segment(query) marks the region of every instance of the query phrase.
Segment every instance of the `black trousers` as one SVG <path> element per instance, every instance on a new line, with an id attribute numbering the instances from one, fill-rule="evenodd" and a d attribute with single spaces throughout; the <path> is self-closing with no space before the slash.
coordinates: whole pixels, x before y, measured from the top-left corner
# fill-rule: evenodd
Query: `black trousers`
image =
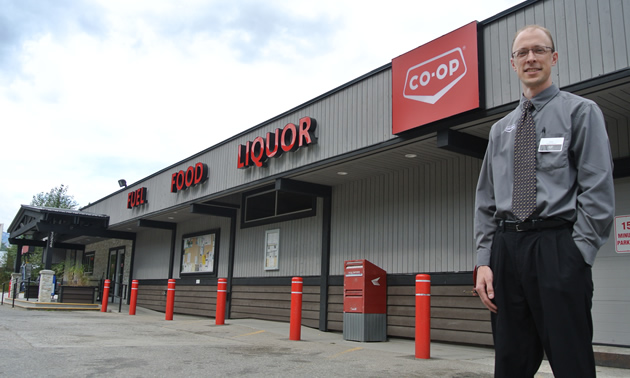
<path id="1" fill-rule="evenodd" d="M 573 240 L 570 226 L 539 231 L 511 232 L 499 229 L 495 235 L 492 248 L 491 267 L 494 273 L 495 302 L 499 310 L 491 318 L 495 349 L 495 377 L 533 377 L 539 368 L 543 358 L 543 353 L 546 353 L 555 377 L 596 377 L 592 342 L 593 330 L 591 313 L 593 290 L 591 268 L 584 260 Z"/>

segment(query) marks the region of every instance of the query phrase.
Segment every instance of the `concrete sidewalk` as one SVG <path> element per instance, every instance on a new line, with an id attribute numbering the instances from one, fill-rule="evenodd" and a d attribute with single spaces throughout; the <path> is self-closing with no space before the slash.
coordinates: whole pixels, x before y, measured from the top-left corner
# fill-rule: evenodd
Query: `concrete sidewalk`
<path id="1" fill-rule="evenodd" d="M 229 376 L 262 377 L 389 377 L 491 377 L 493 370 L 493 349 L 435 343 L 431 344 L 431 360 L 414 359 L 415 346 L 413 340 L 391 339 L 386 342 L 365 343 L 345 341 L 340 333 L 320 331 L 302 326 L 301 341 L 289 341 L 289 324 L 249 319 L 228 319 L 225 326 L 214 326 L 214 319 L 175 314 L 173 321 L 165 321 L 163 313 L 138 308 L 135 316 L 128 315 L 128 309 L 125 305 L 119 314 L 117 306 L 109 307 L 110 312 L 75 312 L 27 311 L 5 305 L 0 307 L 0 376 L 139 376 L 174 376 L 199 377 Z M 598 377 L 628 377 L 630 370 L 602 367 L 598 367 Z M 545 361 L 536 377 L 553 377 L 548 365 Z"/>
<path id="2" fill-rule="evenodd" d="M 337 332 L 322 332 L 310 328 L 302 327 L 302 340 L 329 343 L 336 343 L 352 348 L 358 348 L 386 353 L 393 353 L 415 359 L 415 341 L 409 339 L 389 338 L 387 342 L 371 342 L 363 343 L 343 340 L 342 334 Z M 431 360 L 446 360 L 463 362 L 468 361 L 472 363 L 487 366 L 491 368 L 494 366 L 494 352 L 491 348 L 431 342 Z M 232 319 L 225 322 L 227 323 L 242 325 L 280 335 L 289 335 L 289 324 L 252 319 Z M 611 356 L 623 356 L 630 357 L 630 348 L 625 348 L 601 346 L 594 346 L 595 352 L 601 354 L 605 353 Z M 615 376 L 630 377 L 630 369 L 614 369 L 609 367 L 599 366 L 597 370 L 599 377 Z M 553 376 L 548 360 L 543 362 L 537 377 Z M 424 360 L 417 359 L 419 363 Z"/>

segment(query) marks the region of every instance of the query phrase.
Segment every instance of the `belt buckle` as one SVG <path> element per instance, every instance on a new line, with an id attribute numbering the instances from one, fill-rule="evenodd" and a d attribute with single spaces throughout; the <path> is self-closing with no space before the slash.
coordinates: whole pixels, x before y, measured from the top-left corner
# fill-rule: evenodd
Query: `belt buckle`
<path id="1" fill-rule="evenodd" d="M 522 228 L 520 227 L 525 225 L 524 222 L 520 222 L 515 224 L 515 230 L 518 232 L 523 232 L 528 230 L 526 228 Z"/>

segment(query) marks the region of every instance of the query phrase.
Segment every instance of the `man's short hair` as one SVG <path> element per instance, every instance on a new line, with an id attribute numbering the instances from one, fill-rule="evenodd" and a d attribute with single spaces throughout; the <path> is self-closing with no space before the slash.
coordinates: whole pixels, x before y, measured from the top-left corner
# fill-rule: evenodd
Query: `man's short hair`
<path id="1" fill-rule="evenodd" d="M 521 28 L 515 33 L 512 44 L 512 49 L 513 51 L 514 43 L 519 34 L 524 31 L 528 29 L 538 29 L 543 31 L 549 38 L 551 42 L 551 46 L 550 46 L 555 52 L 555 46 L 553 38 L 550 31 L 546 28 L 542 26 L 534 24 L 530 25 L 527 25 Z"/>

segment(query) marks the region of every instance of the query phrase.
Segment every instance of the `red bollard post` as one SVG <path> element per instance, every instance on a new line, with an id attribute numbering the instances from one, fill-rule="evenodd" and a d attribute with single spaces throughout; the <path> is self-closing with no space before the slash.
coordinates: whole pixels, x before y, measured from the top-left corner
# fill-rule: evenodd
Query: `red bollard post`
<path id="1" fill-rule="evenodd" d="M 291 304 L 290 327 L 290 340 L 295 340 L 299 341 L 301 338 L 301 330 L 302 308 L 303 281 L 301 277 L 293 277 L 292 281 L 291 294 Z"/>
<path id="2" fill-rule="evenodd" d="M 107 312 L 108 298 L 109 300 L 110 282 L 112 282 L 108 279 L 107 278 L 104 282 L 104 288 L 102 296 L 102 301 L 101 312 Z"/>
<path id="3" fill-rule="evenodd" d="M 419 359 L 430 359 L 430 298 L 431 284 L 430 275 L 424 274 L 418 274 L 416 277 L 416 308 L 415 331 L 415 357 Z"/>
<path id="4" fill-rule="evenodd" d="M 227 278 L 218 278 L 217 293 L 216 313 L 215 318 L 215 325 L 225 325 L 225 310 L 226 306 L 227 286 Z"/>
<path id="5" fill-rule="evenodd" d="M 138 290 L 138 284 L 139 284 L 138 280 L 132 280 L 131 294 L 130 297 L 129 315 L 135 315 L 136 313 L 136 309 Z"/>
<path id="6" fill-rule="evenodd" d="M 173 320 L 174 303 L 175 293 L 175 279 L 169 279 L 168 282 L 167 296 L 166 305 L 166 311 L 165 320 Z"/>

